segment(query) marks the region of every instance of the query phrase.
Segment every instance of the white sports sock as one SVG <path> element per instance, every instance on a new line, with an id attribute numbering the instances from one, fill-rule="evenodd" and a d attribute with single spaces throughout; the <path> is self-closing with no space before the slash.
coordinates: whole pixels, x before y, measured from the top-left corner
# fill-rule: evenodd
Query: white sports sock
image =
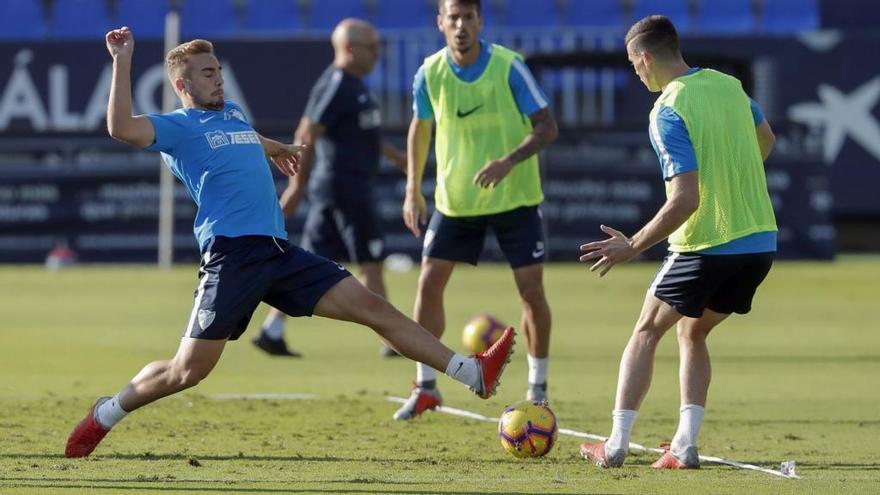
<path id="1" fill-rule="evenodd" d="M 674 454 L 678 453 L 682 453 L 689 447 L 696 447 L 697 438 L 705 413 L 705 408 L 702 406 L 689 404 L 683 405 L 680 409 L 680 420 L 677 432 L 673 438 L 670 448 Z"/>
<path id="2" fill-rule="evenodd" d="M 628 451 L 630 434 L 636 418 L 637 411 L 633 410 L 613 410 L 612 415 L 613 422 L 611 434 L 606 442 L 606 455 L 610 452 L 623 450 Z"/>
<path id="3" fill-rule="evenodd" d="M 436 370 L 428 365 L 418 362 L 417 365 L 417 371 L 416 384 L 418 385 L 427 382 L 436 380 Z"/>
<path id="4" fill-rule="evenodd" d="M 477 387 L 479 379 L 479 370 L 475 358 L 465 357 L 457 353 L 450 359 L 444 374 L 470 387 Z"/>
<path id="5" fill-rule="evenodd" d="M 528 373 L 528 383 L 531 384 L 539 384 L 538 385 L 546 383 L 547 379 L 547 370 L 549 362 L 549 357 L 541 358 L 536 358 L 529 354 L 527 356 L 529 372 Z"/>
<path id="6" fill-rule="evenodd" d="M 285 327 L 285 315 L 272 311 L 268 315 L 261 328 L 262 333 L 274 340 L 278 340 L 283 338 Z"/>
<path id="7" fill-rule="evenodd" d="M 124 418 L 129 413 L 123 409 L 119 403 L 119 395 L 117 394 L 108 400 L 104 401 L 97 409 L 95 413 L 96 419 L 101 425 L 108 429 L 112 428 L 116 424 Z"/>

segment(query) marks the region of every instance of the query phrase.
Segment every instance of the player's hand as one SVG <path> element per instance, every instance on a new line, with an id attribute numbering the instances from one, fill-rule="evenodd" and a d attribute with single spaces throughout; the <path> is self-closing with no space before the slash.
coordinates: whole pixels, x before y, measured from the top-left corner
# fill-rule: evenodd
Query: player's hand
<path id="1" fill-rule="evenodd" d="M 474 176 L 473 183 L 479 187 L 484 188 L 494 187 L 505 177 L 510 173 L 514 165 L 511 161 L 503 158 L 501 159 L 493 160 L 488 163 Z"/>
<path id="2" fill-rule="evenodd" d="M 420 237 L 421 229 L 421 225 L 427 224 L 427 209 L 424 195 L 419 192 L 413 193 L 407 192 L 403 207 L 403 217 L 405 225 L 416 237 Z"/>
<path id="3" fill-rule="evenodd" d="M 302 152 L 306 147 L 305 145 L 293 144 L 280 144 L 274 147 L 267 153 L 269 158 L 282 174 L 289 177 L 299 173 L 299 164 Z"/>
<path id="4" fill-rule="evenodd" d="M 590 268 L 591 273 L 599 270 L 599 277 L 604 276 L 614 265 L 624 263 L 638 256 L 639 251 L 633 247 L 631 239 L 627 238 L 624 234 L 608 226 L 601 225 L 601 230 L 610 236 L 608 239 L 584 244 L 580 246 L 580 251 L 587 253 L 579 257 L 581 262 L 586 263 L 592 260 L 599 259 Z"/>
<path id="5" fill-rule="evenodd" d="M 122 56 L 131 57 L 134 50 L 134 38 L 132 33 L 126 25 L 118 29 L 115 29 L 107 33 L 105 37 L 107 49 L 112 57 Z"/>

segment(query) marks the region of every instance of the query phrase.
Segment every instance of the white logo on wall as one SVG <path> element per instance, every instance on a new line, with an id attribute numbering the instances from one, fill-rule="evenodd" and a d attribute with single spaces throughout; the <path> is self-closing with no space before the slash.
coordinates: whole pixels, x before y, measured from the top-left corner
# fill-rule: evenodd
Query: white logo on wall
<path id="1" fill-rule="evenodd" d="M 33 49 L 25 48 L 14 54 L 11 61 L 0 61 L 14 67 L 6 81 L 0 81 L 0 131 L 7 129 L 12 121 L 25 121 L 33 130 L 41 132 L 93 131 L 102 126 L 106 113 L 112 75 L 111 64 L 107 63 L 97 76 L 77 67 L 76 62 L 51 64 L 45 74 L 32 73 L 28 67 L 35 57 Z M 158 96 L 165 77 L 164 65 L 160 63 L 151 66 L 141 73 L 132 83 L 133 111 L 137 113 L 161 113 Z M 224 90 L 228 97 L 242 107 L 245 113 L 250 113 L 229 61 L 223 61 Z M 85 81 L 93 88 L 90 95 L 71 102 L 71 80 Z M 44 81 L 45 93 L 41 95 L 40 88 L 35 81 Z"/>
<path id="2" fill-rule="evenodd" d="M 813 128 L 823 128 L 823 153 L 825 162 L 831 164 L 836 160 L 847 136 L 860 145 L 880 162 L 880 125 L 871 112 L 880 97 L 880 77 L 876 77 L 860 86 L 848 95 L 828 84 L 819 84 L 817 91 L 820 101 L 801 103 L 791 106 L 788 111 L 788 116 L 791 120 L 805 124 Z"/>

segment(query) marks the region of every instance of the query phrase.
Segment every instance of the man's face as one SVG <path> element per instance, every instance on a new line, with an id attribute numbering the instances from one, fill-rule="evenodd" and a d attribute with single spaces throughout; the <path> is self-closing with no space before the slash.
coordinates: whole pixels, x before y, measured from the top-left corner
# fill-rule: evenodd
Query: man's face
<path id="1" fill-rule="evenodd" d="M 479 35 L 483 26 L 483 21 L 475 4 L 462 4 L 455 0 L 446 0 L 437 19 L 439 30 L 444 33 L 447 46 L 460 53 L 468 53 L 479 41 Z"/>
<path id="2" fill-rule="evenodd" d="M 380 39 L 378 33 L 374 30 L 369 30 L 359 40 L 350 42 L 350 50 L 355 64 L 360 72 L 367 74 L 371 73 L 375 65 L 379 58 L 381 51 Z"/>
<path id="3" fill-rule="evenodd" d="M 636 43 L 630 42 L 627 46 L 627 51 L 628 59 L 637 75 L 641 81 L 647 88 L 650 92 L 659 92 L 661 89 L 654 79 L 652 70 L 654 59 L 647 51 L 638 51 L 635 47 Z"/>
<path id="4" fill-rule="evenodd" d="M 183 85 L 184 92 L 190 95 L 195 106 L 216 110 L 223 109 L 224 102 L 222 67 L 214 55 L 209 53 L 202 53 L 189 56 L 182 76 L 179 80 Z"/>

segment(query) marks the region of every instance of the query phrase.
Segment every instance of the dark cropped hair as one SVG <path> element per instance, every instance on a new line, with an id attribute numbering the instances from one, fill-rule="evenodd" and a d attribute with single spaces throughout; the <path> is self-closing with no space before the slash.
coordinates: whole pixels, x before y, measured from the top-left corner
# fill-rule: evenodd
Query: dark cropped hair
<path id="1" fill-rule="evenodd" d="M 646 51 L 656 57 L 661 58 L 669 58 L 680 55 L 680 48 L 678 34 L 672 22 L 667 17 L 659 15 L 651 15 L 638 21 L 630 28 L 625 37 L 625 45 L 629 46 L 632 42 L 634 51 Z"/>
<path id="2" fill-rule="evenodd" d="M 454 0 L 459 3 L 465 5 L 475 5 L 478 13 L 481 15 L 482 14 L 481 9 L 481 0 Z M 438 0 L 438 11 L 443 12 L 444 5 L 447 0 Z M 539 1 L 545 1 L 541 0 Z"/>

